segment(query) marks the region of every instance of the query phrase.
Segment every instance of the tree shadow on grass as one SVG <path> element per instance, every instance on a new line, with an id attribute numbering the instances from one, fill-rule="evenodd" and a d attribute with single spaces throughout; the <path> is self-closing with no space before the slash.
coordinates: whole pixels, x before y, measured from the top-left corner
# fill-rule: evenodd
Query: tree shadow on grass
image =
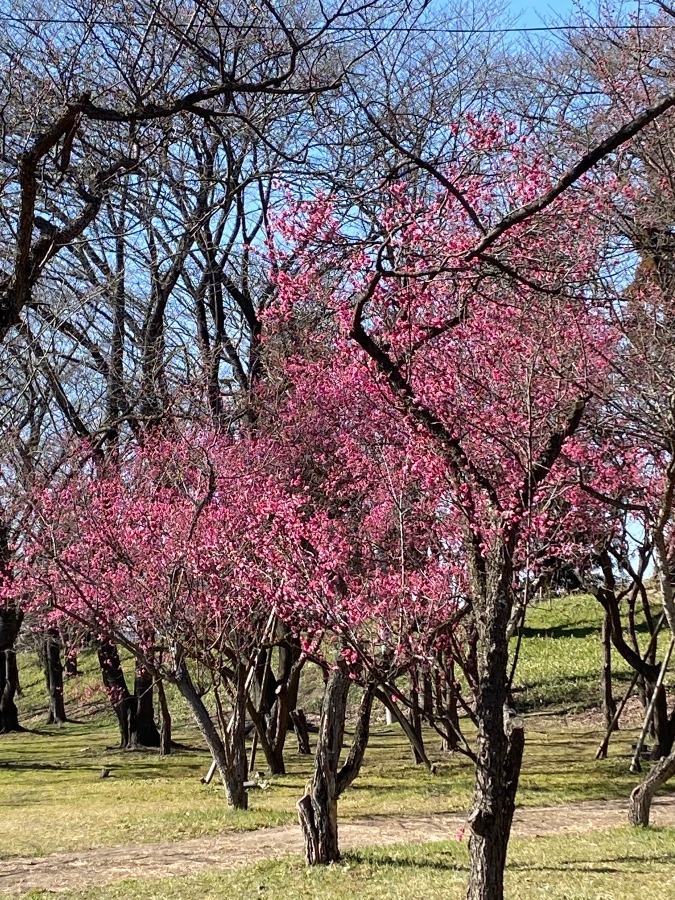
<path id="1" fill-rule="evenodd" d="M 582 626 L 564 625 L 540 627 L 525 626 L 522 631 L 524 638 L 586 638 L 590 636 L 598 634 L 600 626 L 596 624 Z"/>
<path id="2" fill-rule="evenodd" d="M 580 639 L 598 635 L 600 631 L 600 623 L 599 622 L 584 624 L 563 624 L 552 626 L 532 627 L 534 626 L 525 626 L 522 631 L 524 638 L 576 638 Z M 648 628 L 645 622 L 636 623 L 636 634 L 649 634 Z"/>
<path id="3" fill-rule="evenodd" d="M 675 853 L 665 853 L 654 856 L 624 856 L 607 859 L 598 859 L 562 861 L 557 865 L 550 865 L 512 861 L 507 862 L 507 871 L 561 873 L 574 872 L 587 875 L 610 874 L 653 874 L 654 865 L 672 865 L 675 860 Z M 359 864 L 372 864 L 402 869 L 429 869 L 439 871 L 451 871 L 461 873 L 469 873 L 469 863 L 453 857 L 442 858 L 443 851 L 438 852 L 431 858 L 409 857 L 379 853 L 376 858 L 357 850 L 344 853 L 343 860 Z M 633 863 L 632 869 L 627 867 Z"/>
<path id="4" fill-rule="evenodd" d="M 583 874 L 593 875 L 602 874 L 642 874 L 649 875 L 653 874 L 653 867 L 658 864 L 664 865 L 671 865 L 675 860 L 675 853 L 666 853 L 654 856 L 623 856 L 605 859 L 562 861 L 557 865 L 548 865 L 536 863 L 507 862 L 507 869 L 520 871 L 541 872 L 557 872 L 566 873 L 572 871 Z"/>
<path id="5" fill-rule="evenodd" d="M 371 864 L 384 867 L 389 866 L 395 868 L 416 869 L 431 869 L 440 871 L 469 872 L 469 867 L 467 862 L 453 858 L 443 859 L 437 854 L 432 859 L 418 858 L 409 858 L 381 853 L 375 858 L 368 854 L 357 850 L 351 850 L 343 854 L 343 860 L 354 863 Z"/>

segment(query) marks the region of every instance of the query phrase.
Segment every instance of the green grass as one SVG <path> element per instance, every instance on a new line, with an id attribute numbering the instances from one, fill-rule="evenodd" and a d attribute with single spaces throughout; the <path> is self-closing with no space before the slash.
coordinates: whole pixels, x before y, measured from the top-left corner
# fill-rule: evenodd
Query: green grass
<path id="1" fill-rule="evenodd" d="M 351 900 L 356 896 L 363 900 L 436 900 L 460 900 L 464 894 L 468 867 L 466 843 L 438 843 L 418 845 L 401 845 L 346 854 L 343 862 L 323 869 L 307 870 L 297 857 L 226 872 L 211 872 L 192 877 L 129 881 L 81 892 L 59 894 L 66 900 L 177 900 L 188 897 L 203 900 L 283 897 L 287 900 Z M 675 895 L 675 829 L 643 831 L 623 829 L 589 835 L 513 840 L 510 849 L 506 880 L 506 895 L 511 900 L 664 900 Z M 47 897 L 45 892 L 33 892 L 31 898 Z"/>
<path id="2" fill-rule="evenodd" d="M 60 729 L 41 725 L 45 701 L 43 679 L 32 654 L 22 654 L 20 713 L 33 731 L 0 737 L 0 856 L 41 855 L 60 850 L 171 840 L 294 822 L 296 802 L 311 772 L 312 759 L 297 756 L 291 735 L 288 746 L 288 776 L 273 779 L 270 790 L 250 792 L 251 809 L 245 813 L 228 810 L 220 784 L 200 785 L 200 780 L 210 760 L 179 698 L 171 697 L 176 739 L 187 747 L 163 761 L 153 752 L 122 752 L 112 749 L 119 738 L 104 699 L 97 690 L 98 675 L 93 657 L 82 657 L 83 676 L 66 683 L 68 710 L 85 724 L 69 724 Z M 600 655 L 598 631 L 600 620 L 599 604 L 591 598 L 569 597 L 531 609 L 522 648 L 518 700 L 526 709 L 583 708 L 597 704 Z M 630 747 L 637 731 L 629 729 L 613 737 L 609 760 L 596 762 L 593 758 L 602 734 L 598 727 L 581 727 L 563 716 L 537 715 L 527 715 L 527 742 L 518 798 L 520 805 L 550 805 L 581 800 L 625 798 L 639 779 L 628 772 Z M 439 774 L 433 775 L 412 763 L 408 744 L 398 728 L 375 725 L 362 773 L 340 802 L 340 816 L 411 814 L 463 811 L 469 806 L 473 784 L 473 768 L 463 757 L 440 754 L 437 736 L 428 733 L 427 744 Z M 310 681 L 303 704 L 316 703 L 317 685 Z M 102 766 L 110 770 L 110 778 L 100 779 Z M 98 716 L 84 718 L 94 708 Z"/>
<path id="3" fill-rule="evenodd" d="M 114 751 L 107 748 L 117 739 L 113 726 L 70 725 L 58 731 L 44 727 L 39 733 L 9 735 L 0 739 L 0 856 L 46 854 L 50 852 L 131 842 L 150 842 L 216 834 L 225 830 L 244 830 L 295 821 L 295 805 L 311 772 L 311 759 L 298 757 L 289 741 L 289 775 L 273 779 L 269 791 L 251 791 L 249 812 L 234 812 L 226 807 L 223 791 L 215 779 L 208 788 L 198 781 L 208 767 L 209 757 L 190 731 L 179 732 L 177 739 L 197 749 L 181 751 L 162 761 L 155 753 Z M 519 799 L 522 805 L 546 805 L 581 800 L 625 797 L 638 780 L 628 772 L 630 744 L 635 732 L 617 734 L 609 760 L 596 762 L 592 759 L 601 734 L 595 729 L 566 728 L 559 720 L 530 719 Z M 396 726 L 375 728 L 361 776 L 339 802 L 341 816 L 462 811 L 469 806 L 473 781 L 472 766 L 461 757 L 432 753 L 440 771 L 434 776 L 412 763 L 407 742 Z M 112 772 L 109 778 L 99 778 L 103 765 Z M 430 734 L 427 744 L 433 752 L 438 742 Z"/>
<path id="4" fill-rule="evenodd" d="M 600 697 L 599 681 L 602 663 L 600 632 L 604 613 L 599 603 L 592 597 L 585 595 L 571 595 L 532 606 L 528 611 L 515 683 L 517 703 L 524 711 L 559 708 L 574 711 L 597 707 Z M 627 664 L 614 651 L 613 662 L 615 693 L 619 696 L 626 689 L 633 673 Z M 638 639 L 644 652 L 649 642 L 649 635 L 641 612 L 636 617 Z M 659 639 L 662 648 L 668 639 L 664 630 Z"/>

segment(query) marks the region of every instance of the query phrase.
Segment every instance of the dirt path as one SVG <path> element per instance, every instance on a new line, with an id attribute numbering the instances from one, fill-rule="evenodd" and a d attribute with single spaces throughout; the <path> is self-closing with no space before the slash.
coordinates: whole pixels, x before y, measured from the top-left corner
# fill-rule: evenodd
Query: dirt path
<path id="1" fill-rule="evenodd" d="M 224 833 L 218 837 L 150 844 L 121 845 L 71 853 L 58 853 L 43 857 L 19 857 L 0 860 L 0 896 L 19 896 L 32 890 L 39 889 L 57 892 L 109 884 L 128 878 L 155 878 L 196 874 L 204 870 L 229 869 L 291 854 L 302 854 L 299 827 L 292 825 L 239 833 Z M 440 814 L 431 816 L 371 817 L 341 822 L 340 827 L 340 843 L 343 850 L 404 842 L 423 842 L 451 839 L 463 824 L 464 816 L 452 814 Z M 513 832 L 514 836 L 529 837 L 565 833 L 578 833 L 626 824 L 626 803 L 622 801 L 597 801 L 560 806 L 524 808 L 516 813 Z M 655 799 L 652 815 L 653 824 L 675 826 L 675 796 Z"/>

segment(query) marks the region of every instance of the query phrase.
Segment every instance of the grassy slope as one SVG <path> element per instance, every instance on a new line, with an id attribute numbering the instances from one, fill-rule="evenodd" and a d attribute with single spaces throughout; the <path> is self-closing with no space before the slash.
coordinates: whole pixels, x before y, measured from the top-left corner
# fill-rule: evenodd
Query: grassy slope
<path id="1" fill-rule="evenodd" d="M 516 680 L 519 707 L 527 711 L 560 707 L 570 710 L 581 710 L 597 706 L 599 701 L 599 682 L 602 660 L 602 650 L 599 638 L 603 614 L 600 604 L 593 598 L 585 595 L 574 595 L 533 606 L 528 612 Z M 620 696 L 627 687 L 633 672 L 617 654 L 613 653 L 615 695 Z M 636 617 L 638 639 L 644 652 L 648 644 L 649 636 L 641 614 Z M 660 648 L 668 641 L 663 631 L 660 637 Z"/>
<path id="2" fill-rule="evenodd" d="M 69 708 L 78 712 L 99 708 L 97 719 L 58 730 L 41 725 L 44 708 L 44 687 L 33 656 L 21 656 L 23 693 L 20 701 L 22 717 L 36 730 L 0 738 L 0 855 L 36 854 L 129 841 L 169 840 L 294 821 L 294 805 L 311 771 L 311 760 L 298 757 L 289 738 L 289 775 L 275 779 L 270 792 L 251 792 L 251 811 L 244 814 L 227 810 L 217 781 L 207 788 L 198 782 L 210 762 L 178 697 L 172 699 L 177 739 L 193 749 L 176 753 L 164 762 L 153 753 L 126 753 L 113 750 L 117 738 L 114 724 L 99 690 L 94 658 L 82 658 L 83 676 L 67 684 Z M 595 600 L 571 597 L 532 610 L 522 648 L 518 701 L 540 710 L 544 703 L 577 707 L 597 702 L 600 655 L 597 631 L 600 616 Z M 518 802 L 531 805 L 626 796 L 637 780 L 628 773 L 627 759 L 634 732 L 622 732 L 614 739 L 610 760 L 596 763 L 592 758 L 600 736 L 594 728 L 567 727 L 563 719 L 535 716 L 528 719 L 528 742 Z M 435 754 L 440 774 L 433 776 L 411 764 L 408 746 L 398 729 L 376 725 L 361 776 L 339 804 L 342 816 L 410 811 L 442 812 L 466 809 L 470 801 L 473 773 L 464 759 Z M 307 707 L 316 702 L 317 687 L 310 682 Z M 100 779 L 101 767 L 111 769 L 111 778 Z M 429 736 L 430 751 L 437 747 L 437 738 Z"/>

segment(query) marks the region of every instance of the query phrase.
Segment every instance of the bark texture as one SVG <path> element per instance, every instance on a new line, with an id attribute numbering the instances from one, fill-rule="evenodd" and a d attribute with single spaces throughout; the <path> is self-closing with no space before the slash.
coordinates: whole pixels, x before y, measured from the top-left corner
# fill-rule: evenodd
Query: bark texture
<path id="1" fill-rule="evenodd" d="M 508 626 L 511 609 L 511 571 L 505 547 L 504 558 L 493 561 L 491 572 L 484 575 L 476 592 L 480 604 L 476 611 L 476 625 L 478 633 L 478 687 L 476 701 L 476 716 L 478 724 L 478 747 L 474 801 L 468 820 L 471 830 L 469 845 L 471 867 L 467 900 L 502 900 L 504 889 L 504 869 L 524 746 L 524 733 L 521 721 L 514 716 L 508 707 Z"/>
<path id="2" fill-rule="evenodd" d="M 629 806 L 629 821 L 632 825 L 648 827 L 649 823 L 652 799 L 659 788 L 675 775 L 675 752 L 672 753 L 654 764 L 650 771 L 643 781 L 632 791 Z"/>
<path id="3" fill-rule="evenodd" d="M 370 686 L 365 690 L 359 711 L 351 750 L 343 766 L 338 766 L 343 743 L 348 693 L 351 681 L 346 672 L 337 667 L 330 672 L 323 701 L 316 749 L 314 774 L 297 806 L 305 847 L 307 865 L 329 864 L 340 859 L 337 814 L 339 796 L 356 778 L 360 770 L 368 740 L 374 687 Z"/>

